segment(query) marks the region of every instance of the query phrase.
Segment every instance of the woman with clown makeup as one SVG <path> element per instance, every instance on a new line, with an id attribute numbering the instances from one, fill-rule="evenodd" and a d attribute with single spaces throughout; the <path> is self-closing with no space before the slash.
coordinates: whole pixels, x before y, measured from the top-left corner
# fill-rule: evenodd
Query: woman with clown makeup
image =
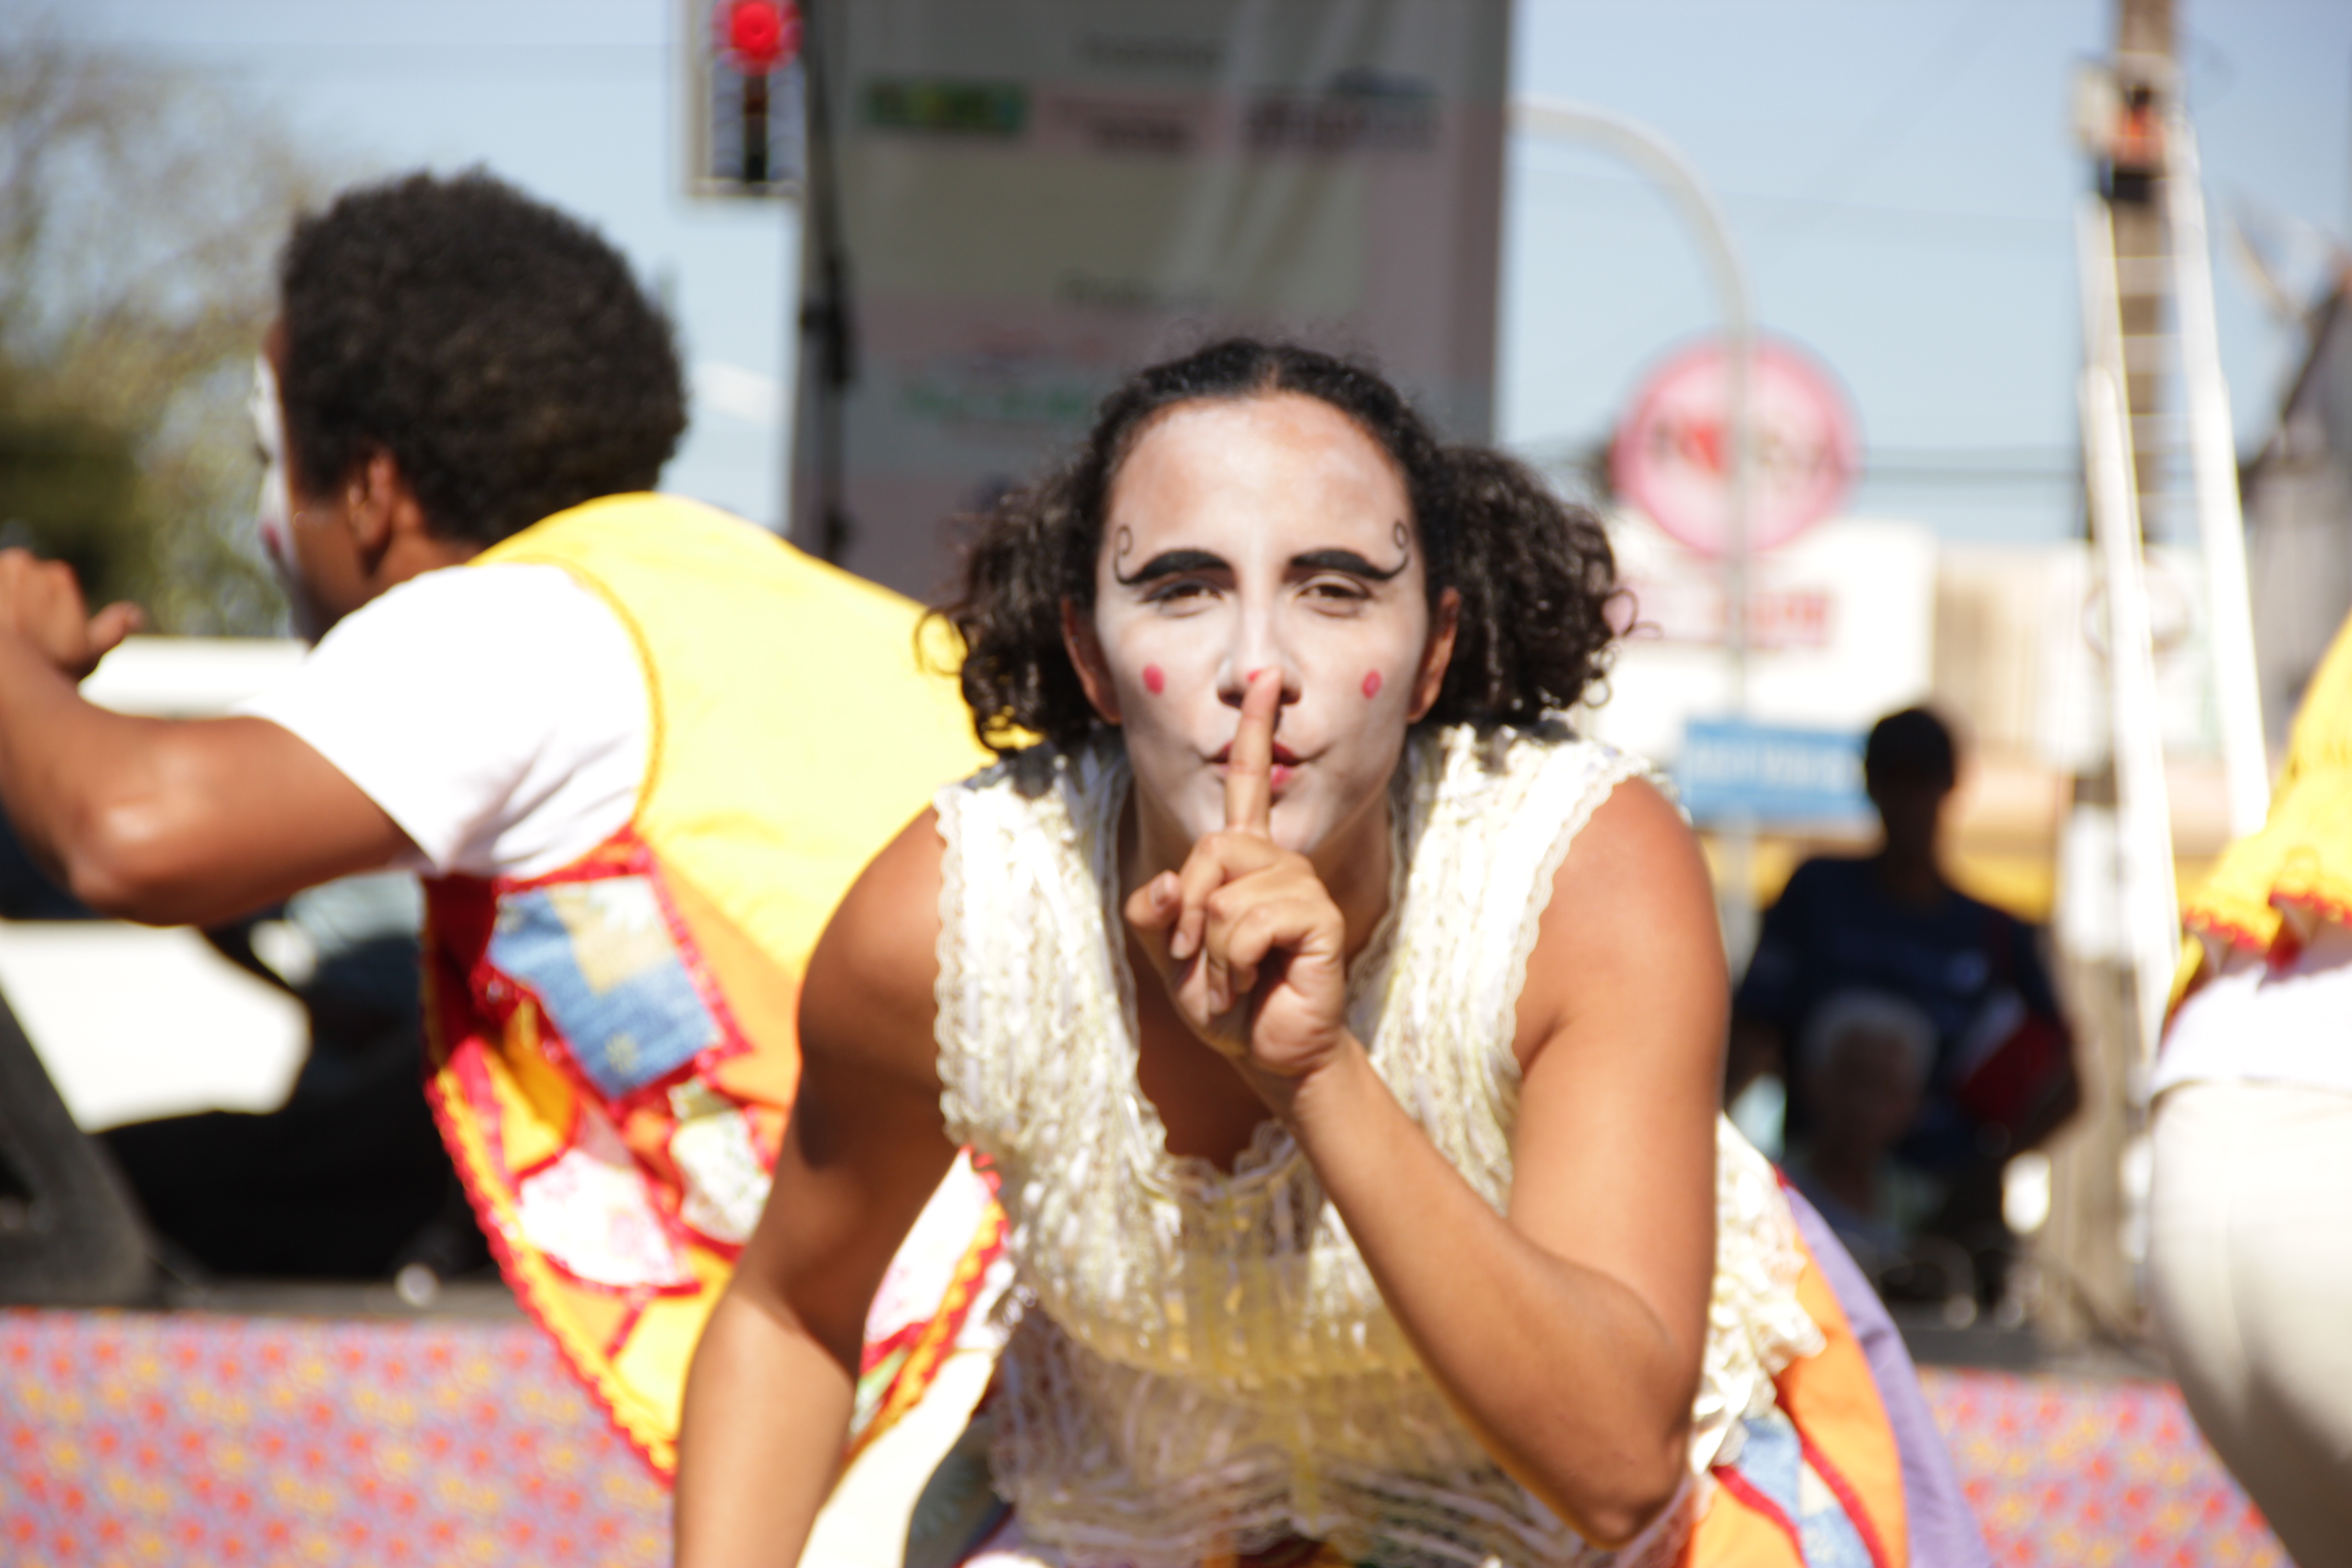
<path id="1" fill-rule="evenodd" d="M 770 1205 L 697 1353 L 681 1441 L 680 1562 L 794 1563 L 837 1470 L 877 1286 L 962 1144 L 993 1182 L 1011 1276 L 996 1373 L 973 1421 L 1003 1507 L 966 1507 L 950 1462 L 917 1509 L 908 1560 L 1176 1568 L 1226 1561 L 1388 1564 L 1960 1562 L 1980 1554 L 1885 1321 L 1825 1235 L 1717 1112 L 1727 989 L 1707 877 L 1692 835 L 1641 761 L 1577 737 L 1563 719 L 1603 671 L 1615 571 L 1599 524 L 1496 453 L 1444 447 L 1377 375 L 1313 352 L 1236 340 L 1143 372 L 1108 399 L 1076 459 L 983 519 L 951 619 L 967 644 L 962 690 L 998 765 L 947 791 L 866 870 L 817 946 L 801 1005 L 803 1077 Z"/>

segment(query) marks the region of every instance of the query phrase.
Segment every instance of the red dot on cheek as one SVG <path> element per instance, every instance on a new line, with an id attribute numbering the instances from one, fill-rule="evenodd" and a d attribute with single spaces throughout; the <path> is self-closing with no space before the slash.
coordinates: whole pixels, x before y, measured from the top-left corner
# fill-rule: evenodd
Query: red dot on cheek
<path id="1" fill-rule="evenodd" d="M 1361 684 L 1362 694 L 1368 700 L 1377 697 L 1383 685 L 1382 676 L 1379 671 L 1375 670 L 1367 673 Z"/>
<path id="2" fill-rule="evenodd" d="M 1153 695 L 1160 694 L 1164 691 L 1165 679 L 1160 668 L 1155 665 L 1147 665 L 1142 671 L 1142 679 L 1147 690 Z"/>

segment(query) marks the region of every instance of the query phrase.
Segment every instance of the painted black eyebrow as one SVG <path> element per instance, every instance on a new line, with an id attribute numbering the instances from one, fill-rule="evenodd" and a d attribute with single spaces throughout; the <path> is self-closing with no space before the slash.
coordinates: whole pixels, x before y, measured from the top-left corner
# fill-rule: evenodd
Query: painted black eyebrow
<path id="1" fill-rule="evenodd" d="M 1295 570 L 1319 571 L 1336 571 L 1383 583 L 1392 580 L 1403 571 L 1409 561 L 1401 561 L 1396 566 L 1383 570 L 1375 566 L 1366 558 L 1352 551 L 1342 549 L 1328 549 L 1306 552 L 1291 558 L 1290 565 Z"/>
<path id="2" fill-rule="evenodd" d="M 1130 575 L 1120 575 L 1114 566 L 1114 580 L 1123 586 L 1132 587 L 1169 576 L 1206 570 L 1231 569 L 1223 558 L 1211 552 L 1196 549 L 1179 549 L 1162 552 L 1144 563 Z"/>

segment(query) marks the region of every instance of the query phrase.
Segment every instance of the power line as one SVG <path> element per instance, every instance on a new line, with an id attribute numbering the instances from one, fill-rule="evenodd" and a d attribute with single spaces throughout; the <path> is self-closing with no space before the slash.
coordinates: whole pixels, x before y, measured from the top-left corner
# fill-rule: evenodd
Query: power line
<path id="1" fill-rule="evenodd" d="M 1717 190 L 1717 196 L 1727 205 L 1788 208 L 1811 212 L 1820 219 L 1833 219 L 1886 226 L 2013 230 L 2015 239 L 2040 242 L 2063 241 L 2071 233 L 2070 223 L 2062 216 L 1987 213 L 1891 206 L 1825 197 L 1752 191 Z M 1522 175 L 1549 183 L 1571 183 L 1620 193 L 1643 193 L 1644 188 L 1633 180 L 1566 170 L 1525 168 Z"/>
<path id="2" fill-rule="evenodd" d="M 2079 456 L 2071 447 L 1874 447 L 1866 452 L 1854 483 L 1886 489 L 2077 489 L 2082 483 Z M 1581 440 L 1556 438 L 1513 444 L 1527 461 L 1549 473 L 1583 474 L 1607 447 L 1608 437 Z"/>
<path id="3" fill-rule="evenodd" d="M 1848 191 L 1860 176 L 1901 142 L 1996 34 L 1991 14 L 2013 4 L 2015 0 L 1983 0 L 1927 53 L 1847 148 L 1847 152 L 1813 183 L 1813 201 L 1830 201 Z M 1758 259 L 1759 272 L 1785 251 L 1805 225 L 1796 224 L 1770 237 L 1775 240 Z"/>

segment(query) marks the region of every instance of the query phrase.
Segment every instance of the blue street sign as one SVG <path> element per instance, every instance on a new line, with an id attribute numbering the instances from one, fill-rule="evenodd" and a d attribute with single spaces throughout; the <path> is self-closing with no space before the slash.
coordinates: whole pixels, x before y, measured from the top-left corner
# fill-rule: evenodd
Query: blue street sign
<path id="1" fill-rule="evenodd" d="M 1869 816 L 1872 809 L 1864 788 L 1862 764 L 1864 737 L 1859 733 L 1764 725 L 1728 720 L 1689 721 L 1674 777 L 1684 805 L 1696 822 L 1706 826 L 1743 817 L 1759 826 L 1843 825 Z"/>

